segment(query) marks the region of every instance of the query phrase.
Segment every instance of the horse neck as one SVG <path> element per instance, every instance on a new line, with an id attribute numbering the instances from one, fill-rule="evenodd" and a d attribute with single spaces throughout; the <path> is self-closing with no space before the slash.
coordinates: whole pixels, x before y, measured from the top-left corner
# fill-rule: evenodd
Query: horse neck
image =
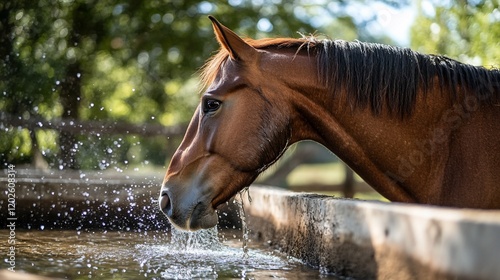
<path id="1" fill-rule="evenodd" d="M 289 88 L 294 111 L 292 121 L 293 141 L 307 140 L 313 140 L 325 146 L 345 162 L 367 182 L 388 199 L 395 201 L 410 202 L 415 202 L 416 198 L 411 192 L 412 178 L 398 179 L 400 164 L 397 153 L 408 153 L 408 151 L 396 150 L 396 147 L 403 147 L 415 138 L 417 129 L 408 129 L 417 127 L 423 131 L 437 119 L 442 108 L 436 108 L 430 112 L 421 112 L 416 108 L 415 116 L 404 122 L 396 116 L 392 116 L 384 111 L 379 115 L 374 115 L 370 109 L 350 108 L 344 97 L 346 93 L 340 92 L 332 95 L 326 87 L 318 87 L 317 69 L 313 62 L 307 65 L 302 64 L 301 68 L 305 78 L 289 82 L 295 86 Z M 417 99 L 422 99 L 423 94 L 419 94 Z M 440 95 L 436 94 L 436 98 L 444 98 Z M 437 104 L 446 104 L 446 102 L 437 102 Z"/>
<path id="2" fill-rule="evenodd" d="M 500 196 L 491 195 L 490 206 L 480 199 L 468 199 L 460 194 L 466 193 L 469 185 L 480 184 L 472 180 L 481 181 L 474 175 L 486 171 L 489 175 L 484 178 L 499 178 L 497 169 L 500 156 L 498 141 L 500 134 L 495 125 L 500 116 L 498 85 L 496 76 L 490 76 L 492 83 L 485 85 L 479 84 L 482 91 L 488 90 L 491 94 L 487 96 L 470 92 L 455 97 L 455 90 L 442 82 L 438 76 L 430 79 L 426 93 L 417 91 L 412 113 L 404 119 L 389 113 L 384 106 L 379 114 L 374 114 L 370 108 L 354 108 L 346 101 L 348 92 L 332 92 L 322 84 L 318 77 L 316 61 L 305 56 L 297 56 L 295 64 L 289 67 L 304 77 L 286 74 L 288 87 L 286 95 L 291 105 L 292 143 L 302 140 L 313 140 L 327 147 L 348 165 L 381 194 L 392 201 L 429 203 L 430 204 L 481 207 L 489 207 L 500 201 Z M 478 150 L 474 145 L 487 148 Z M 493 100 L 482 100 L 488 97 Z"/>

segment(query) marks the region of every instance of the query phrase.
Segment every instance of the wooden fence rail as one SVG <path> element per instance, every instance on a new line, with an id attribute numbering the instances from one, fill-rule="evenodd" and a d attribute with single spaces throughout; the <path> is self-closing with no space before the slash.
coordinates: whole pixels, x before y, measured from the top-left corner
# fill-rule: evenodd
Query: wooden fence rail
<path id="1" fill-rule="evenodd" d="M 0 126 L 7 127 L 22 127 L 30 130 L 41 129 L 51 129 L 59 131 L 64 131 L 73 134 L 137 134 L 143 136 L 154 136 L 181 137 L 185 133 L 186 125 L 165 126 L 158 124 L 133 124 L 117 121 L 85 121 L 73 119 L 60 119 L 48 120 L 38 117 L 23 118 L 22 116 L 14 116 L 1 112 L 0 113 Z"/>

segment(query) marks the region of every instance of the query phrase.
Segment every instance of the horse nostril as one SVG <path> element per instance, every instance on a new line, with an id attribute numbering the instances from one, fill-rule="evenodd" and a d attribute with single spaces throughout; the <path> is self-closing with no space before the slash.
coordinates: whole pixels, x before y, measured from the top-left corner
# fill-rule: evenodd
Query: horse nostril
<path id="1" fill-rule="evenodd" d="M 171 206 L 170 199 L 167 192 L 166 191 L 162 191 L 161 196 L 159 202 L 161 210 L 168 216 L 170 216 L 172 215 L 172 211 Z"/>

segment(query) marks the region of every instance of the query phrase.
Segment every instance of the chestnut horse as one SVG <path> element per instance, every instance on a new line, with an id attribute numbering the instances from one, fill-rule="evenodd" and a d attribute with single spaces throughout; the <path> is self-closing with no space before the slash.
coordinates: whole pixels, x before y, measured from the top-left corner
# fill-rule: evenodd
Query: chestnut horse
<path id="1" fill-rule="evenodd" d="M 345 162 L 379 193 L 391 201 L 474 208 L 500 208 L 500 70 L 467 65 L 443 56 L 420 54 L 409 49 L 369 43 L 322 40 L 314 38 L 244 40 L 210 16 L 218 42 L 221 47 L 220 51 L 208 61 L 202 70 L 202 79 L 205 89 L 182 142 L 173 156 L 164 179 L 159 201 L 161 209 L 175 226 L 187 230 L 213 227 L 217 222 L 216 208 L 253 182 L 259 174 L 275 162 L 291 144 L 306 139 L 313 140 L 325 146 Z"/>

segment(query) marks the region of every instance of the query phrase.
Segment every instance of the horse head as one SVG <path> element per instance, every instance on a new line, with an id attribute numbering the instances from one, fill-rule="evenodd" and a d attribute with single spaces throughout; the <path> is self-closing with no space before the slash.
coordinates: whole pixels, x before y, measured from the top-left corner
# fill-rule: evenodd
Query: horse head
<path id="1" fill-rule="evenodd" d="M 218 219 L 216 209 L 245 187 L 249 186 L 262 171 L 276 160 L 286 149 L 290 143 L 291 134 L 286 106 L 279 106 L 279 97 L 266 93 L 272 91 L 266 83 L 266 71 L 260 62 L 263 52 L 253 47 L 229 29 L 210 16 L 221 50 L 205 67 L 204 74 L 207 85 L 200 102 L 188 127 L 183 140 L 171 160 L 164 179 L 159 200 L 160 207 L 174 226 L 187 230 L 194 230 L 216 226 Z"/>

